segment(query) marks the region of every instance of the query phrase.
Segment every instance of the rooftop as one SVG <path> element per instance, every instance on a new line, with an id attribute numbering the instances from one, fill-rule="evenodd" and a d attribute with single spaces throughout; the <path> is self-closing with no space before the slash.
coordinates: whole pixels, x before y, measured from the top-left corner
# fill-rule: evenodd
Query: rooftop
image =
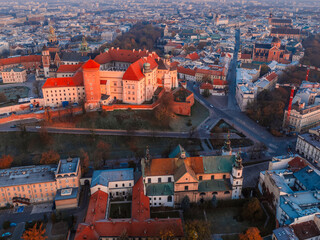
<path id="1" fill-rule="evenodd" d="M 74 173 L 77 171 L 78 166 L 80 162 L 80 158 L 70 158 L 66 159 L 61 159 L 58 166 L 57 174 L 61 174 Z"/>
<path id="2" fill-rule="evenodd" d="M 134 180 L 133 168 L 127 168 L 125 169 L 121 169 L 103 170 L 98 170 L 94 171 L 92 178 L 91 187 L 98 185 L 109 186 L 109 182 L 126 181 Z"/>
<path id="3" fill-rule="evenodd" d="M 58 189 L 56 193 L 55 200 L 55 201 L 71 199 L 77 198 L 78 194 L 78 188 L 68 188 L 66 189 Z"/>

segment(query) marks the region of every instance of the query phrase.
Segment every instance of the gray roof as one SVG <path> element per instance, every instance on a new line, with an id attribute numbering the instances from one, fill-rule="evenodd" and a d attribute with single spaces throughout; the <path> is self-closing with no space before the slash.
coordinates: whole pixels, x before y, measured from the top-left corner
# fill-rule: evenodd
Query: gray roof
<path id="1" fill-rule="evenodd" d="M 41 183 L 55 181 L 55 177 L 54 172 L 56 169 L 56 165 L 40 165 L 38 166 L 34 166 L 18 167 L 7 169 L 0 170 L 0 187 L 4 187 L 20 185 L 29 184 Z"/>
<path id="2" fill-rule="evenodd" d="M 80 53 L 76 52 L 63 52 L 61 58 L 62 61 L 68 61 L 81 62 L 85 62 L 89 60 L 89 57 L 88 56 L 84 56 Z"/>
<path id="3" fill-rule="evenodd" d="M 291 227 L 285 226 L 287 227 L 283 227 L 273 230 L 273 234 L 274 234 L 277 240 L 298 240 L 298 239 L 294 233 L 293 229 L 289 228 Z"/>
<path id="4" fill-rule="evenodd" d="M 102 170 L 98 170 L 94 171 L 92 178 L 91 187 L 93 187 L 97 185 L 102 185 L 108 187 L 109 183 L 109 182 L 126 181 L 134 180 L 134 176 L 133 169 L 131 168 L 128 168 L 124 169 L 120 169 Z"/>
<path id="5" fill-rule="evenodd" d="M 59 164 L 57 174 L 63 174 L 72 173 L 76 172 L 78 164 L 80 163 L 80 158 L 71 158 L 67 159 L 61 159 Z"/>
<path id="6" fill-rule="evenodd" d="M 55 200 L 55 201 L 60 200 L 73 199 L 78 197 L 78 188 L 69 188 L 67 189 L 58 189 L 56 193 Z M 66 191 L 65 192 L 69 191 L 70 189 L 70 193 L 69 194 L 65 194 L 62 192 Z"/>

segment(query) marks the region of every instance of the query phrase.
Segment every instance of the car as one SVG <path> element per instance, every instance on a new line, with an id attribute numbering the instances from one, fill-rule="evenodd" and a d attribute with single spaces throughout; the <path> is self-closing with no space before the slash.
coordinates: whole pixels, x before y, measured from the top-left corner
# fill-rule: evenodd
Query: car
<path id="1" fill-rule="evenodd" d="M 17 126 L 16 125 L 12 125 L 12 126 L 9 127 L 11 128 L 16 128 Z"/>
<path id="2" fill-rule="evenodd" d="M 214 105 L 210 104 L 210 107 L 213 108 L 213 106 Z"/>
<path id="3" fill-rule="evenodd" d="M 34 128 L 39 129 L 41 128 L 41 126 L 37 126 Z"/>
<path id="4" fill-rule="evenodd" d="M 16 227 L 18 225 L 16 223 L 12 222 L 11 224 L 10 222 L 10 227 Z"/>

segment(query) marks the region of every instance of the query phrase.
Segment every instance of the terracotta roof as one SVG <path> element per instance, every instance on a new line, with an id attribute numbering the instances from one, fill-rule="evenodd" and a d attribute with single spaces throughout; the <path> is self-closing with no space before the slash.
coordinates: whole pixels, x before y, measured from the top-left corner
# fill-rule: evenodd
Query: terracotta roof
<path id="1" fill-rule="evenodd" d="M 213 85 L 220 85 L 220 86 L 224 85 L 228 85 L 227 81 L 220 79 L 214 79 L 213 81 Z"/>
<path id="2" fill-rule="evenodd" d="M 300 157 L 295 157 L 295 158 L 291 160 L 288 164 L 291 171 L 292 170 L 293 172 L 300 171 L 298 170 L 302 169 L 307 166 L 307 163 Z"/>
<path id="3" fill-rule="evenodd" d="M 146 50 L 127 50 L 111 48 L 107 51 L 99 55 L 94 59 L 97 63 L 102 64 L 104 64 L 113 61 L 124 62 L 133 63 L 140 59 L 140 58 L 145 57 L 152 53 Z M 152 54 L 157 56 L 155 57 L 159 56 L 155 53 Z"/>
<path id="4" fill-rule="evenodd" d="M 132 192 L 132 218 L 137 220 L 139 221 L 143 221 L 150 218 L 150 206 L 149 199 L 144 193 L 144 189 L 143 180 L 141 176 L 140 178 L 137 182 L 133 187 Z"/>
<path id="5" fill-rule="evenodd" d="M 82 63 L 78 63 L 80 64 L 72 65 L 60 65 L 60 66 L 57 71 L 57 73 L 66 73 L 75 72 L 84 64 Z"/>
<path id="6" fill-rule="evenodd" d="M 221 70 L 216 70 L 200 69 L 196 69 L 196 73 L 198 73 L 208 75 L 219 76 L 223 76 L 224 74 L 223 68 L 221 72 Z"/>
<path id="7" fill-rule="evenodd" d="M 311 239 L 314 237 L 320 236 L 320 231 L 314 221 L 306 221 L 308 222 L 304 222 L 297 224 L 291 225 L 292 229 L 293 227 L 294 232 L 298 238 L 302 240 L 305 239 Z"/>
<path id="8" fill-rule="evenodd" d="M 42 87 L 43 88 L 64 87 L 70 87 L 75 86 L 73 87 L 79 86 L 83 86 L 83 75 L 82 71 L 77 71 L 77 73 L 72 77 L 53 78 L 48 78 Z"/>
<path id="9" fill-rule="evenodd" d="M 171 67 L 177 67 L 180 63 L 176 61 L 171 63 Z"/>
<path id="10" fill-rule="evenodd" d="M 42 56 L 40 55 L 30 55 L 28 56 L 24 56 L 14 57 L 10 58 L 0 59 L 0 65 L 4 65 L 19 64 L 27 62 L 39 62 L 40 64 Z"/>
<path id="11" fill-rule="evenodd" d="M 91 195 L 89 204 L 86 217 L 85 220 L 86 223 L 91 224 L 98 220 L 105 219 L 106 212 L 108 199 L 108 194 L 100 190 L 99 190 L 92 195 Z"/>
<path id="12" fill-rule="evenodd" d="M 82 69 L 98 69 L 100 68 L 100 64 L 91 59 L 87 61 L 82 67 Z"/>
<path id="13" fill-rule="evenodd" d="M 252 58 L 251 54 L 241 54 L 241 59 L 252 59 Z"/>
<path id="14" fill-rule="evenodd" d="M 278 75 L 274 72 L 273 72 L 269 74 L 265 77 L 268 81 L 273 81 L 274 79 L 278 77 Z"/>
<path id="15" fill-rule="evenodd" d="M 200 85 L 200 89 L 213 89 L 213 85 L 209 83 L 203 83 Z"/>
<path id="16" fill-rule="evenodd" d="M 199 55 L 195 52 L 192 53 L 187 55 L 186 58 L 191 60 L 194 61 L 200 59 Z"/>
<path id="17" fill-rule="evenodd" d="M 119 237 L 125 231 L 128 237 L 143 237 L 141 238 L 149 237 L 161 237 L 161 233 L 170 230 L 174 233 L 174 236 L 180 237 L 184 236 L 181 219 L 150 219 L 145 221 L 141 222 L 130 220 L 115 221 L 109 220 L 104 220 L 98 221 L 91 225 L 85 224 L 79 224 L 76 235 L 75 240 L 81 240 L 85 239 L 90 240 L 97 240 L 101 237 Z"/>
<path id="18" fill-rule="evenodd" d="M 189 68 L 179 67 L 178 65 L 177 69 L 178 73 L 187 74 L 185 75 L 195 76 L 196 72 L 196 71 Z"/>
<path id="19" fill-rule="evenodd" d="M 143 67 L 144 63 L 149 63 L 150 65 L 150 69 L 153 69 L 157 67 L 158 65 L 156 61 L 155 62 L 156 55 L 149 55 L 151 56 L 141 58 L 135 62 L 131 64 L 124 74 L 122 79 L 125 80 L 132 80 L 137 81 L 141 80 L 144 76 L 143 71 Z"/>

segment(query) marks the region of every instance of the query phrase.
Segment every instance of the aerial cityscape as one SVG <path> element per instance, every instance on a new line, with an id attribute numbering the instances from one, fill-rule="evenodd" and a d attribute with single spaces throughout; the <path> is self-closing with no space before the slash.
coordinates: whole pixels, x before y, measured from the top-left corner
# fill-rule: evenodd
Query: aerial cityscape
<path id="1" fill-rule="evenodd" d="M 38 1 L 0 0 L 0 240 L 243 240 L 320 240 L 320 0 L 142 0 L 74 1 L 42 0 Z"/>

